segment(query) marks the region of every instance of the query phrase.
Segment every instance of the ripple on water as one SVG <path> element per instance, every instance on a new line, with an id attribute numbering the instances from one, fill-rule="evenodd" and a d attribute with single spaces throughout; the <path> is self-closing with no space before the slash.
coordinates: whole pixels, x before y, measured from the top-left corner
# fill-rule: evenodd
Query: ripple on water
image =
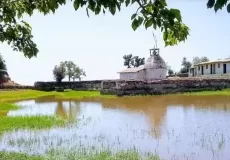
<path id="1" fill-rule="evenodd" d="M 23 152 L 31 154 L 44 154 L 52 149 L 81 150 L 84 148 L 87 150 L 106 149 L 117 151 L 134 148 L 141 153 L 149 152 L 158 153 L 161 157 L 169 159 L 183 159 L 186 157 L 193 159 L 228 159 L 229 148 L 230 144 L 230 122 L 229 120 L 230 114 L 229 110 L 230 106 L 229 99 L 225 97 L 206 98 L 169 96 L 165 97 L 163 96 L 155 98 L 146 97 L 133 99 L 127 99 L 103 100 L 100 102 L 93 102 L 41 101 L 37 100 L 20 102 L 21 109 L 9 112 L 7 116 L 42 115 L 55 115 L 68 120 L 78 120 L 65 127 L 40 130 L 28 130 L 24 129 L 8 132 L 2 135 L 0 143 L 0 150 Z"/>

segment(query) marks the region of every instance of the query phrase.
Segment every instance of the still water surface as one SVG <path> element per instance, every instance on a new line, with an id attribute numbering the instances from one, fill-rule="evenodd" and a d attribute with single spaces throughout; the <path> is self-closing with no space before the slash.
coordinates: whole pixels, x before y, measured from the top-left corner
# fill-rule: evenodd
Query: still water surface
<path id="1" fill-rule="evenodd" d="M 69 122 L 67 126 L 62 128 L 54 128 L 36 131 L 22 129 L 5 133 L 0 140 L 0 150 L 24 152 L 31 154 L 43 154 L 52 149 L 57 149 L 74 150 L 79 149 L 94 150 L 99 148 L 117 151 L 127 149 L 137 149 L 141 153 L 149 152 L 158 153 L 161 158 L 170 159 L 190 159 L 203 160 L 215 159 L 226 160 L 230 159 L 230 97 L 217 96 L 213 97 L 191 96 L 161 96 L 157 97 L 143 97 L 133 98 L 105 99 L 95 102 L 91 101 L 57 101 L 47 98 L 18 102 L 22 109 L 7 112 L 7 116 L 24 116 L 47 115 L 55 115 L 65 119 Z"/>

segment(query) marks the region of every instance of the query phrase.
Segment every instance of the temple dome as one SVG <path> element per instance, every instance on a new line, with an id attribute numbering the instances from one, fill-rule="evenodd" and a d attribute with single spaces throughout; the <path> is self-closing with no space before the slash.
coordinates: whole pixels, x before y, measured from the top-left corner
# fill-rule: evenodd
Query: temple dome
<path id="1" fill-rule="evenodd" d="M 166 63 L 165 62 L 162 57 L 158 54 L 152 54 L 146 61 L 145 66 L 144 64 L 144 68 L 149 69 L 147 68 L 156 69 L 167 69 Z"/>

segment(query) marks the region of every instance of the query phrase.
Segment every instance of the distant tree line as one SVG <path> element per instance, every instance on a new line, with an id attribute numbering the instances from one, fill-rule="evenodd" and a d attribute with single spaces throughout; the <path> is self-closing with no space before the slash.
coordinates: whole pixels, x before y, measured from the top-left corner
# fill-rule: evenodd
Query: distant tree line
<path id="1" fill-rule="evenodd" d="M 194 65 L 204 62 L 208 62 L 210 60 L 205 56 L 201 57 L 197 57 L 197 56 L 193 58 L 192 62 L 188 61 L 186 57 L 183 57 L 181 64 L 182 67 L 179 72 L 181 74 L 185 74 L 189 72 L 189 68 L 190 68 Z M 172 66 L 167 65 L 168 75 L 171 76 L 176 74 L 176 72 L 170 67 Z"/>
<path id="2" fill-rule="evenodd" d="M 138 67 L 145 64 L 145 58 L 141 58 L 138 56 L 134 56 L 131 54 L 127 54 L 129 55 L 125 55 L 123 56 L 124 62 L 124 66 L 127 66 L 127 68 L 136 67 Z"/>
<path id="3" fill-rule="evenodd" d="M 54 69 L 53 70 L 54 79 L 58 82 L 60 82 L 67 76 L 69 81 L 73 80 L 74 82 L 77 78 L 80 82 L 82 78 L 82 77 L 87 75 L 86 74 L 85 71 L 78 66 L 72 61 L 63 61 L 65 62 L 60 62 L 60 64 L 59 65 L 55 65 Z"/>

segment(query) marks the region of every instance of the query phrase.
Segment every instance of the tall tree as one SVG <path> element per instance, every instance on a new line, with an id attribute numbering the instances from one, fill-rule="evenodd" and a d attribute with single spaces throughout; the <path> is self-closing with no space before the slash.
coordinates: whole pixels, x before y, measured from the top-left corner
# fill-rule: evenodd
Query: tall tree
<path id="1" fill-rule="evenodd" d="M 145 58 L 139 58 L 139 56 L 134 56 L 131 61 L 131 65 L 134 67 L 138 67 L 145 64 Z"/>
<path id="2" fill-rule="evenodd" d="M 182 65 L 181 71 L 179 72 L 184 73 L 188 73 L 189 68 L 192 66 L 192 63 L 188 61 L 186 57 L 183 57 L 181 67 Z"/>
<path id="3" fill-rule="evenodd" d="M 0 52 L 0 70 L 7 70 L 6 64 L 5 61 L 2 56 Z"/>
<path id="4" fill-rule="evenodd" d="M 200 62 L 208 62 L 210 60 L 205 56 L 200 58 Z"/>
<path id="5" fill-rule="evenodd" d="M 201 62 L 199 57 L 193 57 L 193 62 L 192 60 L 193 65 L 199 64 Z"/>
<path id="6" fill-rule="evenodd" d="M 71 0 L 73 6 L 76 11 L 80 8 L 85 8 L 88 16 L 90 11 L 97 15 L 101 12 L 109 12 L 114 16 L 118 10 L 119 12 L 122 6 L 129 7 L 132 5 L 134 5 L 138 7 L 135 13 L 131 17 L 133 30 L 136 30 L 139 26 L 143 25 L 147 28 L 152 27 L 155 29 L 159 28 L 163 33 L 163 37 L 166 46 L 170 46 L 175 45 L 182 41 L 186 40 L 189 33 L 189 28 L 183 23 L 181 14 L 178 9 L 169 8 L 167 5 L 166 0 Z M 36 11 L 46 14 L 53 13 L 62 5 L 66 4 L 67 0 L 0 0 L 0 42 L 7 42 L 12 46 L 13 50 L 23 52 L 26 57 L 30 58 L 37 55 L 38 51 L 37 46 L 33 40 L 33 37 L 31 31 L 32 29 L 30 25 L 23 20 L 23 16 L 27 14 L 31 16 Z M 227 11 L 230 12 L 230 4 L 228 0 L 208 0 L 207 8 L 214 8 L 215 12 L 227 5 Z"/>
<path id="7" fill-rule="evenodd" d="M 74 72 L 74 74 L 72 78 L 74 82 L 76 78 L 77 79 L 80 81 L 81 81 L 82 77 L 82 76 L 86 76 L 86 74 L 84 70 L 78 67 L 75 67 Z"/>
<path id="8" fill-rule="evenodd" d="M 132 54 L 127 54 L 129 55 L 125 55 L 123 56 L 124 62 L 124 66 L 127 66 L 127 68 L 130 68 L 132 64 L 132 60 L 133 56 Z"/>
<path id="9" fill-rule="evenodd" d="M 66 70 L 66 74 L 68 77 L 69 82 L 74 75 L 74 69 L 76 68 L 76 64 L 72 61 L 65 61 L 64 64 Z"/>
<path id="10" fill-rule="evenodd" d="M 194 57 L 193 60 L 193 65 L 199 64 L 199 63 L 203 62 L 207 62 L 210 60 L 205 56 L 203 57 Z"/>
<path id="11" fill-rule="evenodd" d="M 65 77 L 66 75 L 66 70 L 64 64 L 61 62 L 60 64 L 55 66 L 53 70 L 54 79 L 58 82 L 60 83 Z"/>

